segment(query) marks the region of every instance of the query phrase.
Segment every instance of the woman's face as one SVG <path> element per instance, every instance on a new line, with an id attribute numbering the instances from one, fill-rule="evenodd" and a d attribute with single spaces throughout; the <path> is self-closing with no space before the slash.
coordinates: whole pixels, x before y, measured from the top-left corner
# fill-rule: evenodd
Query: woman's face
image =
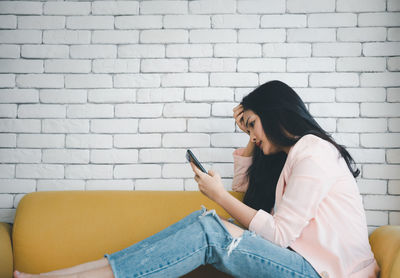
<path id="1" fill-rule="evenodd" d="M 243 119 L 242 117 L 243 122 L 247 129 L 247 133 L 249 134 L 251 141 L 255 143 L 263 152 L 266 155 L 276 153 L 282 150 L 275 145 L 270 142 L 266 136 L 260 119 L 258 115 L 251 110 L 245 110 L 243 113 Z"/>

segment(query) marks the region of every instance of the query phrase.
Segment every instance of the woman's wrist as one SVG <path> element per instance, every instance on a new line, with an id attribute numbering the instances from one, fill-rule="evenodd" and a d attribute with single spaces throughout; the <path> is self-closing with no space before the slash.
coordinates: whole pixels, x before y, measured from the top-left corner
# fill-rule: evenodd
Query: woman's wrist
<path id="1" fill-rule="evenodd" d="M 242 155 L 242 156 L 249 157 L 253 156 L 254 151 L 255 147 L 255 143 L 251 141 L 249 141 L 247 145 L 244 149 Z"/>

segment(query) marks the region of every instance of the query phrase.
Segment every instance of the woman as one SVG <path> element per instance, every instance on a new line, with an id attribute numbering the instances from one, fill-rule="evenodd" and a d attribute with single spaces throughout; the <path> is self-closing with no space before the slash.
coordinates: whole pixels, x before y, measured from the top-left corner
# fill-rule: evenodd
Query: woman
<path id="1" fill-rule="evenodd" d="M 213 171 L 205 174 L 191 164 L 196 180 L 202 193 L 220 205 L 246 229 L 241 228 L 218 217 L 214 211 L 201 210 L 194 212 L 180 221 L 155 235 L 118 252 L 105 255 L 103 259 L 71 268 L 39 275 L 45 277 L 178 277 L 204 264 L 211 264 L 218 269 L 237 277 L 377 277 L 379 269 L 369 246 L 366 220 L 361 198 L 354 178 L 358 176 L 359 171 L 352 168 L 353 160 L 343 146 L 337 144 L 316 122 L 308 112 L 304 104 L 291 87 L 279 81 L 272 81 L 261 85 L 243 99 L 240 105 L 234 108 L 234 117 L 239 127 L 251 137 L 247 146 L 234 152 L 234 177 L 233 190 L 246 192 L 243 203 L 231 196 L 224 188 L 219 175 Z M 16 273 L 14 277 L 29 277 L 29 275 Z"/>

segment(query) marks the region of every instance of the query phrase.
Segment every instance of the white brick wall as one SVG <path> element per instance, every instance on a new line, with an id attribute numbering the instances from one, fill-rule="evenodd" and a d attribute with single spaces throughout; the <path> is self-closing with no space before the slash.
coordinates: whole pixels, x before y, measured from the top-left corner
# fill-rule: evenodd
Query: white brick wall
<path id="1" fill-rule="evenodd" d="M 225 187 L 229 190 L 233 173 L 232 150 L 247 144 L 247 136 L 235 126 L 231 109 L 253 88 L 271 79 L 279 79 L 294 87 L 318 122 L 341 144 L 346 145 L 362 170 L 357 184 L 363 197 L 370 231 L 380 225 L 400 223 L 400 47 L 400 6 L 398 0 L 280 0 L 276 1 L 246 0 L 53 1 L 18 1 L 0 1 L 0 221 L 12 222 L 19 200 L 28 192 L 50 190 L 90 190 L 105 189 L 138 190 L 197 190 L 189 165 L 185 162 L 184 151 L 191 147 L 208 168 L 214 168 L 221 174 Z"/>

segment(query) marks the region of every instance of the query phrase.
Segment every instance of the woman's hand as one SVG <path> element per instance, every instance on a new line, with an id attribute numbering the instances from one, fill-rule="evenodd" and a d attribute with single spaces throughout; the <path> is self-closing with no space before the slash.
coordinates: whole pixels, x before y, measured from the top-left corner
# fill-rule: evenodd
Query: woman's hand
<path id="1" fill-rule="evenodd" d="M 200 191 L 210 199 L 218 203 L 218 199 L 219 201 L 227 192 L 222 183 L 220 175 L 212 170 L 209 170 L 207 174 L 203 172 L 195 166 L 193 162 L 190 162 L 192 169 L 195 174 L 194 180 L 195 178 L 195 180 L 198 184 Z"/>
<path id="2" fill-rule="evenodd" d="M 239 105 L 233 108 L 233 112 L 234 112 L 233 116 L 235 119 L 236 123 L 240 129 L 246 133 L 248 133 L 247 129 L 244 122 L 243 115 L 243 110 L 244 112 L 243 106 L 239 104 Z"/>

